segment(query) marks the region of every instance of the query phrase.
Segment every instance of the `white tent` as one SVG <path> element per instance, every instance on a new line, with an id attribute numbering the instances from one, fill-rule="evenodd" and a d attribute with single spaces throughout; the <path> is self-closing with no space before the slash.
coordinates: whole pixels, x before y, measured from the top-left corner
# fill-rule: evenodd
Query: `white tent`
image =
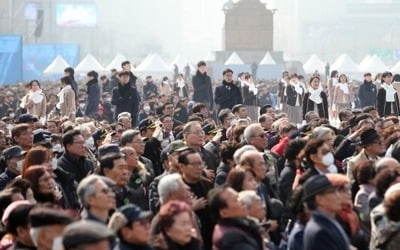
<path id="1" fill-rule="evenodd" d="M 207 54 L 207 55 L 204 60 L 207 61 L 215 61 L 216 59 L 216 57 L 215 52 L 211 51 Z"/>
<path id="2" fill-rule="evenodd" d="M 331 70 L 338 70 L 340 74 L 341 73 L 359 73 L 360 71 L 360 69 L 358 67 L 350 57 L 346 54 L 341 54 L 343 55 L 340 55 L 331 67 Z"/>
<path id="3" fill-rule="evenodd" d="M 50 75 L 63 74 L 65 68 L 69 67 L 69 65 L 62 56 L 58 55 L 57 55 L 55 59 L 49 64 L 47 68 L 43 71 L 44 75 Z"/>
<path id="4" fill-rule="evenodd" d="M 267 52 L 264 57 L 260 62 L 257 68 L 257 70 L 256 75 L 257 79 L 265 79 L 263 80 L 272 79 L 278 79 L 280 74 L 283 69 L 282 65 L 278 65 L 269 52 Z"/>
<path id="5" fill-rule="evenodd" d="M 362 68 L 360 65 L 360 70 L 364 72 L 378 73 L 381 72 L 386 71 L 388 68 L 383 62 L 377 55 L 373 55 L 363 66 Z"/>
<path id="6" fill-rule="evenodd" d="M 325 74 L 325 64 L 316 54 L 312 54 L 310 57 L 303 66 L 303 68 L 306 74 L 312 74 L 316 71 L 317 71 L 321 74 Z"/>
<path id="7" fill-rule="evenodd" d="M 118 53 L 106 68 L 108 70 L 117 69 L 117 70 L 121 68 L 121 63 L 127 60 L 126 57 L 119 53 Z"/>
<path id="8" fill-rule="evenodd" d="M 365 67 L 365 66 L 371 58 L 372 57 L 369 53 L 368 55 L 364 57 L 362 61 L 360 62 L 359 67 L 361 69 Z"/>
<path id="9" fill-rule="evenodd" d="M 242 60 L 236 52 L 233 52 L 230 57 L 229 57 L 225 63 L 225 65 L 242 65 L 244 64 Z"/>
<path id="10" fill-rule="evenodd" d="M 274 60 L 269 52 L 267 52 L 264 57 L 259 64 L 260 65 L 274 65 L 276 64 L 275 60 Z"/>
<path id="11" fill-rule="evenodd" d="M 105 71 L 104 67 L 101 65 L 93 55 L 89 53 L 80 63 L 76 66 L 75 71 L 79 73 L 86 73 L 93 70 L 98 72 Z"/>
<path id="12" fill-rule="evenodd" d="M 170 65 L 170 67 L 173 71 L 174 67 L 174 65 L 177 65 L 180 72 L 184 72 L 183 71 L 187 64 L 189 64 L 189 61 L 184 57 L 180 55 L 178 55 L 172 62 Z"/>
<path id="13" fill-rule="evenodd" d="M 161 78 L 165 76 L 171 77 L 172 75 L 172 70 L 164 61 L 158 54 L 153 54 L 149 56 L 136 68 L 136 71 L 140 76 L 151 75 L 155 78 Z"/>
<path id="14" fill-rule="evenodd" d="M 391 67 L 391 72 L 396 73 L 400 73 L 400 60 L 392 69 Z"/>

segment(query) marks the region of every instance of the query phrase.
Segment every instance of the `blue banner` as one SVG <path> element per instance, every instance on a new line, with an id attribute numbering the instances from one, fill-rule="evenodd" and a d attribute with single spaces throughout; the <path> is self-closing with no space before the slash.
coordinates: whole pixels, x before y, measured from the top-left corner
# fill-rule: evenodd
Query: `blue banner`
<path id="1" fill-rule="evenodd" d="M 43 72 L 52 61 L 54 60 L 57 55 L 61 55 L 67 62 L 72 68 L 78 64 L 80 57 L 80 48 L 78 44 L 28 44 L 23 46 L 23 81 L 29 81 L 33 79 L 37 79 L 39 80 L 44 79 Z"/>
<path id="2" fill-rule="evenodd" d="M 8 84 L 12 84 L 22 80 L 22 37 L 17 35 L 0 35 L 0 85 Z"/>

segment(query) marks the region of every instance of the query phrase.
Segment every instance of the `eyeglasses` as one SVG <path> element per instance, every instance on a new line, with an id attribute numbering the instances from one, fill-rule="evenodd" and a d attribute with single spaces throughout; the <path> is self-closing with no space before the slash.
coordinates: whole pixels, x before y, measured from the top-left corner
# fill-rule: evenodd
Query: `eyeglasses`
<path id="1" fill-rule="evenodd" d="M 200 168 L 205 168 L 206 166 L 204 162 L 188 162 L 187 166 L 188 165 L 189 165 Z"/>
<path id="2" fill-rule="evenodd" d="M 77 144 L 84 145 L 85 143 L 85 141 L 75 141 L 71 143 L 73 144 Z"/>
<path id="3" fill-rule="evenodd" d="M 101 188 L 99 191 L 99 193 L 103 194 L 107 194 L 106 195 L 111 193 L 114 191 L 109 187 L 103 187 L 105 188 Z"/>
<path id="4" fill-rule="evenodd" d="M 201 131 L 195 131 L 188 133 L 190 134 L 201 135 L 205 135 L 205 133 L 202 129 Z"/>
<path id="5" fill-rule="evenodd" d="M 145 144 L 146 143 L 141 140 L 139 141 L 132 141 L 132 143 L 142 144 L 141 145 Z"/>

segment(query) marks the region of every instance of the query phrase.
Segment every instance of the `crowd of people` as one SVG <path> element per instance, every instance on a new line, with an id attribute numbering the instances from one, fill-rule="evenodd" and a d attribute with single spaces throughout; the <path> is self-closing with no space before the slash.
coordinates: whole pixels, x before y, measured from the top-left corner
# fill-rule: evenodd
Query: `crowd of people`
<path id="1" fill-rule="evenodd" d="M 400 241 L 400 133 L 398 88 L 399 76 L 384 71 L 374 83 L 371 73 L 366 73 L 360 85 L 349 82 L 348 77 L 334 70 L 327 82 L 316 73 L 308 78 L 284 72 L 275 94 L 271 85 L 259 83 L 250 73 L 241 72 L 236 80 L 231 69 L 223 70 L 223 83 L 215 85 L 207 74 L 207 64 L 200 60 L 196 73 L 190 80 L 178 71 L 170 81 L 167 76 L 157 83 L 148 75 L 142 84 L 131 71 L 130 61 L 124 61 L 120 71 L 112 70 L 110 76 L 102 76 L 91 70 L 81 84 L 76 81 L 73 68 L 67 68 L 59 84 L 42 85 L 38 80 L 32 80 L 26 87 L 20 85 L 3 87 L 0 91 L 0 214 L 1 221 L 0 249 L 78 249 L 82 250 L 131 249 L 249 250 L 346 249 L 397 249 Z M 340 119 L 338 124 L 332 125 L 334 119 Z"/>

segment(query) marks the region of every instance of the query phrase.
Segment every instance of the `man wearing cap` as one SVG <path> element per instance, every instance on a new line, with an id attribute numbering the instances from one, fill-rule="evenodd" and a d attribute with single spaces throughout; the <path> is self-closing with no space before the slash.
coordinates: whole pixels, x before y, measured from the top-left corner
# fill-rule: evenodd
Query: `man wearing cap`
<path id="1" fill-rule="evenodd" d="M 81 220 L 68 225 L 65 229 L 63 233 L 63 238 L 62 242 L 65 250 L 110 250 L 113 241 L 115 237 L 113 232 L 104 225 L 100 223 L 85 220 Z"/>
<path id="2" fill-rule="evenodd" d="M 162 150 L 161 143 L 157 138 L 162 131 L 162 127 L 161 124 L 157 123 L 152 119 L 146 118 L 139 123 L 139 129 L 142 137 L 145 142 L 145 146 L 143 156 L 144 156 L 152 161 L 154 172 L 154 176 L 160 175 L 163 171 L 162 164 L 160 161 L 160 155 Z"/>
<path id="3" fill-rule="evenodd" d="M 17 146 L 13 146 L 3 151 L 3 156 L 6 163 L 6 169 L 0 176 L 0 190 L 3 190 L 7 184 L 11 182 L 14 178 L 21 174 L 22 167 L 22 163 L 24 152 L 21 147 Z"/>
<path id="4" fill-rule="evenodd" d="M 73 221 L 70 216 L 58 210 L 49 208 L 35 208 L 30 211 L 29 217 L 30 225 L 31 225 L 30 234 L 32 241 L 37 249 L 42 250 L 51 250 L 62 242 L 58 242 L 61 238 L 64 228 Z"/>
<path id="5" fill-rule="evenodd" d="M 116 212 L 112 216 L 109 223 L 109 228 L 113 230 L 119 237 L 120 240 L 117 245 L 114 249 L 125 250 L 149 250 L 154 249 L 149 245 L 150 239 L 150 218 L 152 214 L 150 211 L 142 211 L 137 205 L 130 204 L 122 207 Z"/>
<path id="6" fill-rule="evenodd" d="M 32 127 L 34 123 L 38 121 L 38 119 L 35 115 L 27 114 L 24 114 L 20 115 L 17 121 L 18 124 L 24 123 L 28 124 Z"/>
<path id="7" fill-rule="evenodd" d="M 42 145 L 49 148 L 52 148 L 52 144 L 51 143 L 52 139 L 51 137 L 51 133 L 45 130 L 41 129 L 36 129 L 38 130 L 33 131 L 33 146 L 37 146 Z"/>
<path id="8" fill-rule="evenodd" d="M 160 175 L 155 178 L 151 183 L 149 187 L 149 198 L 150 210 L 154 212 L 158 211 L 159 207 L 160 207 L 159 198 L 158 185 L 161 179 L 165 176 L 178 171 L 178 160 L 179 152 L 188 148 L 182 140 L 176 140 L 167 146 L 167 148 L 162 151 L 160 156 L 160 160 L 163 164 L 164 172 Z"/>
<path id="9" fill-rule="evenodd" d="M 94 141 L 95 154 L 97 155 L 99 146 L 102 146 L 103 142 L 107 135 L 107 131 L 103 128 L 98 128 L 92 136 Z"/>
<path id="10" fill-rule="evenodd" d="M 135 126 L 136 122 L 136 118 L 138 114 L 139 110 L 139 95 L 137 90 L 135 86 L 129 84 L 130 76 L 130 72 L 126 71 L 122 71 L 124 72 L 119 73 L 120 81 L 117 88 L 116 86 L 112 92 L 112 99 L 111 103 L 115 106 L 115 118 L 117 119 L 119 113 L 124 112 L 130 112 L 132 119 L 132 126 Z"/>
<path id="11" fill-rule="evenodd" d="M 364 82 L 360 85 L 358 93 L 361 107 L 362 108 L 369 106 L 376 107 L 377 93 L 377 89 L 374 83 L 373 84 L 371 73 L 365 73 L 364 76 Z"/>
<path id="12" fill-rule="evenodd" d="M 14 127 L 11 132 L 11 134 L 12 138 L 16 145 L 20 146 L 24 151 L 29 151 L 31 148 L 33 144 L 33 134 L 31 126 L 27 124 L 23 123 L 24 124 L 19 124 Z"/>
<path id="13" fill-rule="evenodd" d="M 304 233 L 304 249 L 310 250 L 331 249 L 350 249 L 350 243 L 346 234 L 340 225 L 335 219 L 336 214 L 342 209 L 342 203 L 338 201 L 339 197 L 337 191 L 325 175 L 315 175 L 308 179 L 303 186 L 303 200 L 308 208 L 312 213 L 310 221 L 306 225 Z"/>
<path id="14" fill-rule="evenodd" d="M 354 184 L 356 175 L 355 171 L 358 164 L 364 161 L 373 160 L 371 161 L 376 161 L 380 159 L 380 155 L 386 151 L 383 145 L 382 139 L 375 129 L 368 129 L 362 133 L 360 137 L 361 139 L 361 144 L 362 148 L 361 152 L 352 158 L 348 163 L 347 171 L 347 175 L 349 178 L 351 183 Z"/>

